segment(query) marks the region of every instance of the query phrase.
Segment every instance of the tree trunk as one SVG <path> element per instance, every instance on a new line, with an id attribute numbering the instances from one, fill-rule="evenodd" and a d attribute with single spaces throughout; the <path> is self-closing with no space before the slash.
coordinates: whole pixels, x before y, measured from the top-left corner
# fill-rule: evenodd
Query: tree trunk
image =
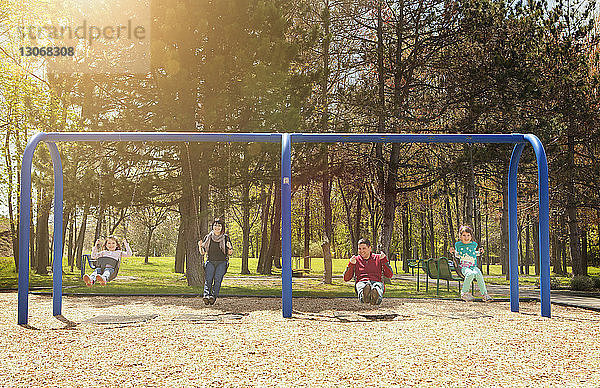
<path id="1" fill-rule="evenodd" d="M 201 239 L 209 233 L 209 226 L 212 230 L 213 215 L 211 212 L 211 208 L 209 204 L 209 199 L 210 189 L 208 169 L 199 169 L 199 176 L 194 175 L 195 182 L 201 182 L 199 186 L 200 191 L 198 195 L 199 197 L 199 202 L 197 203 L 198 209 L 198 218 L 196 219 L 196 223 L 200 223 L 198 226 L 198 232 Z M 212 152 L 212 149 L 202 151 L 202 155 Z M 204 279 L 204 271 L 202 265 L 202 276 Z M 198 146 L 207 146 L 202 144 L 201 144 Z M 198 161 L 199 163 L 203 155 Z M 225 220 L 226 224 L 227 220 Z"/>
<path id="2" fill-rule="evenodd" d="M 581 275 L 586 276 L 588 276 L 588 246 L 587 229 L 582 229 L 581 232 L 581 268 L 582 272 Z"/>
<path id="3" fill-rule="evenodd" d="M 460 229 L 461 224 L 460 217 L 461 213 L 459 201 L 460 191 L 458 182 L 455 182 L 455 204 L 456 220 L 457 230 Z"/>
<path id="4" fill-rule="evenodd" d="M 303 253 L 304 261 L 304 268 L 310 268 L 310 180 L 306 185 L 305 189 L 304 208 L 304 255 Z M 348 214 L 349 222 L 348 221 L 351 237 L 352 235 L 352 231 L 350 219 Z M 342 194 L 343 197 L 343 191 Z"/>
<path id="5" fill-rule="evenodd" d="M 242 233 L 243 237 L 242 248 L 242 257 L 241 274 L 250 274 L 248 262 L 249 260 L 250 231 L 250 181 L 246 180 L 243 184 L 242 193 Z M 245 166 L 246 170 L 247 172 L 247 166 Z"/>
<path id="6" fill-rule="evenodd" d="M 597 210 L 597 215 L 596 219 L 598 220 L 596 223 L 596 229 L 597 233 L 596 234 L 597 238 L 596 242 L 597 252 L 595 259 L 596 259 L 594 265 L 600 265 L 600 210 Z"/>
<path id="7" fill-rule="evenodd" d="M 37 228 L 35 227 L 34 208 L 33 203 L 30 207 L 30 256 L 31 260 L 30 267 L 34 269 L 37 264 L 36 244 L 37 238 Z M 41 193 L 42 190 L 38 188 L 36 194 L 38 207 L 42 200 Z"/>
<path id="8" fill-rule="evenodd" d="M 204 283 L 204 274 L 203 261 L 198 248 L 197 241 L 201 239 L 199 235 L 198 214 L 197 200 L 195 196 L 198 192 L 198 186 L 193 178 L 193 172 L 201 169 L 194 168 L 190 155 L 200 155 L 200 151 L 192 147 L 197 143 L 191 143 L 188 150 L 188 145 L 184 144 L 180 147 L 180 151 L 182 167 L 182 196 L 180 206 L 182 219 L 185 218 L 184 236 L 186 257 L 186 277 L 188 286 L 201 287 Z"/>
<path id="9" fill-rule="evenodd" d="M 563 275 L 567 276 L 568 274 L 568 264 L 567 249 L 567 245 L 566 240 L 561 240 L 561 251 L 562 263 Z"/>
<path id="10" fill-rule="evenodd" d="M 426 220 L 425 211 L 421 209 L 419 211 L 420 230 L 421 240 L 421 253 L 423 258 L 426 259 L 430 258 L 427 251 L 427 231 Z"/>
<path id="11" fill-rule="evenodd" d="M 518 222 L 517 229 L 517 238 L 518 256 L 518 260 L 519 274 L 522 275 L 524 274 L 524 265 L 523 236 L 522 232 L 523 230 L 523 226 L 522 222 Z"/>
<path id="12" fill-rule="evenodd" d="M 64 253 L 65 251 L 65 247 L 67 240 L 67 234 L 68 228 L 70 224 L 72 208 L 68 207 L 64 209 L 63 216 L 63 220 L 62 241 L 62 247 Z"/>
<path id="13" fill-rule="evenodd" d="M 77 206 L 75 206 L 72 225 L 72 244 L 69 249 L 69 253 L 72 257 L 76 267 L 80 268 L 80 263 L 77 259 L 76 252 L 77 254 L 77 239 L 79 228 L 78 230 L 77 223 Z"/>
<path id="14" fill-rule="evenodd" d="M 155 228 L 151 227 L 147 227 L 147 236 L 146 247 L 145 251 L 144 264 L 149 264 L 149 260 L 148 260 L 150 252 L 151 246 L 151 241 L 153 233 Z"/>
<path id="15" fill-rule="evenodd" d="M 397 198 L 397 181 L 399 161 L 400 149 L 401 145 L 398 143 L 393 143 L 391 148 L 390 157 L 388 165 L 389 170 L 387 176 L 387 180 L 383 183 L 384 189 L 383 220 L 383 224 L 381 236 L 381 240 L 379 246 L 383 252 L 389 253 L 395 221 L 395 213 Z"/>
<path id="16" fill-rule="evenodd" d="M 271 236 L 272 236 L 269 253 L 270 261 L 276 268 L 281 269 L 281 225 L 281 187 L 277 187 L 276 192 L 274 208 L 274 217 L 272 221 L 272 225 Z"/>
<path id="17" fill-rule="evenodd" d="M 269 242 L 264 261 L 260 270 L 260 274 L 271 274 L 271 272 L 275 256 L 279 256 L 281 254 L 280 250 L 281 238 L 280 226 L 281 216 L 281 188 L 274 184 L 275 197 L 271 213 L 270 236 Z"/>
<path id="18" fill-rule="evenodd" d="M 479 186 L 474 186 L 474 224 L 475 222 L 474 230 L 477 237 L 477 241 L 482 242 L 482 222 L 481 205 L 479 197 Z M 481 262 L 480 265 L 481 267 Z"/>
<path id="19" fill-rule="evenodd" d="M 468 148 L 469 154 L 469 164 L 470 174 L 468 182 L 465 184 L 466 196 L 467 197 L 465 202 L 466 208 L 466 214 L 465 223 L 473 228 L 475 232 L 474 217 L 474 185 L 475 187 L 474 169 L 472 155 L 472 146 L 469 144 L 465 144 L 465 148 Z M 472 237 L 475 238 L 475 236 Z"/>
<path id="20" fill-rule="evenodd" d="M 569 233 L 566 229 L 566 225 L 565 224 L 566 220 L 564 215 L 562 216 L 561 217 L 561 229 L 560 227 L 561 233 L 561 247 L 562 267 L 563 273 L 564 275 L 568 275 L 567 252 L 567 238 L 571 237 L 570 236 Z M 568 237 L 566 238 L 562 237 L 564 236 Z"/>
<path id="21" fill-rule="evenodd" d="M 104 217 L 104 205 L 100 205 L 98 209 L 98 213 L 97 220 L 94 237 L 94 241 L 96 241 L 102 234 L 102 224 Z M 100 190 L 98 195 L 102 195 Z"/>
<path id="22" fill-rule="evenodd" d="M 180 223 L 177 240 L 176 246 L 175 261 L 175 267 L 174 269 L 175 273 L 185 273 L 185 228 L 184 217 L 182 213 L 181 201 L 179 205 L 180 215 Z"/>
<path id="23" fill-rule="evenodd" d="M 502 202 L 501 225 L 501 245 L 500 255 L 502 266 L 502 274 L 505 275 L 507 280 L 509 279 L 508 260 L 509 241 L 508 210 L 508 182 L 507 173 L 503 171 L 501 184 L 502 188 Z M 507 171 L 507 168 L 503 169 Z"/>
<path id="24" fill-rule="evenodd" d="M 411 237 L 409 231 L 409 218 L 410 206 L 408 201 L 403 203 L 402 210 L 402 224 L 403 236 L 402 240 L 403 246 L 403 270 L 406 274 L 409 272 L 408 259 L 411 258 Z"/>
<path id="25" fill-rule="evenodd" d="M 75 259 L 73 250 L 74 242 L 75 225 L 76 217 L 76 207 L 74 207 L 74 210 L 71 215 L 72 220 L 69 226 L 69 236 L 67 246 L 67 250 L 68 264 L 70 267 L 71 272 L 73 272 L 75 264 Z"/>
<path id="26" fill-rule="evenodd" d="M 358 254 L 358 241 L 361 237 L 361 222 L 362 212 L 363 192 L 364 188 L 362 185 L 358 185 L 357 203 L 356 207 L 354 228 L 356 241 L 354 241 L 352 249 L 354 255 Z"/>
<path id="27" fill-rule="evenodd" d="M 19 252 L 18 247 L 17 227 L 18 219 L 15 223 L 15 218 L 13 210 L 13 173 L 10 147 L 11 131 L 11 126 L 6 126 L 6 135 L 4 153 L 8 183 L 7 193 L 10 230 L 11 241 L 16 272 L 18 273 Z"/>
<path id="28" fill-rule="evenodd" d="M 490 272 L 490 236 L 488 232 L 488 228 L 489 214 L 487 199 L 487 190 L 485 193 L 485 246 L 486 268 L 486 272 L 489 276 Z"/>
<path id="29" fill-rule="evenodd" d="M 81 223 L 79 229 L 76 246 L 76 253 L 75 257 L 76 263 L 80 269 L 81 267 L 81 262 L 82 258 L 84 241 L 87 223 L 87 219 L 89 214 L 90 207 L 89 203 L 85 204 L 85 205 Z"/>
<path id="30" fill-rule="evenodd" d="M 528 214 L 527 217 L 527 221 L 525 227 L 526 234 L 525 239 L 525 255 L 524 259 L 525 265 L 525 274 L 529 275 L 530 273 L 531 254 L 530 245 L 531 244 L 530 239 L 530 218 Z"/>
<path id="31" fill-rule="evenodd" d="M 446 193 L 444 200 L 446 209 L 447 222 L 449 226 L 449 232 L 451 240 L 453 242 L 457 235 L 455 232 L 452 219 L 452 212 L 450 200 L 451 192 L 450 193 L 450 188 L 445 177 L 444 176 L 443 182 Z M 450 245 L 453 246 L 453 244 Z"/>
<path id="32" fill-rule="evenodd" d="M 556 238 L 556 234 L 551 231 L 550 232 L 549 238 L 550 246 L 550 255 L 551 255 L 550 259 L 552 268 L 552 272 L 557 273 L 556 268 L 557 256 L 558 250 L 557 245 L 558 243 Z M 540 259 L 536 259 L 537 262 Z"/>
<path id="33" fill-rule="evenodd" d="M 440 219 L 443 224 L 443 240 L 442 255 L 450 256 L 449 251 L 449 246 L 453 246 L 454 240 L 453 242 L 453 238 L 449 235 L 449 228 L 447 220 L 444 209 L 441 210 L 442 214 L 440 214 Z"/>
<path id="34" fill-rule="evenodd" d="M 566 212 L 568 216 L 569 242 L 569 249 L 571 258 L 572 270 L 574 276 L 583 275 L 583 269 L 581 256 L 580 237 L 580 232 L 577 219 L 577 208 L 573 201 L 567 200 L 568 205 L 567 206 Z"/>
<path id="35" fill-rule="evenodd" d="M 37 256 L 35 269 L 37 274 L 42 275 L 48 275 L 47 267 L 50 265 L 49 254 L 49 234 L 48 223 L 51 205 L 51 200 L 45 190 L 42 190 L 42 198 L 41 203 L 38 204 L 36 243 L 37 248 L 36 251 Z"/>
<path id="36" fill-rule="evenodd" d="M 267 274 L 265 273 L 267 266 L 266 264 L 268 253 L 269 242 L 268 233 L 269 218 L 271 199 L 273 187 L 273 183 L 269 188 L 268 194 L 265 194 L 264 189 L 261 194 L 263 198 L 263 202 L 261 212 L 262 221 L 260 249 L 259 258 L 257 266 L 257 272 L 261 274 Z"/>
<path id="37" fill-rule="evenodd" d="M 329 171 L 329 147 L 327 143 L 322 145 L 323 157 L 322 180 L 322 201 L 324 212 L 323 227 L 324 225 L 324 236 L 322 246 L 324 261 L 324 284 L 332 284 L 332 268 L 331 245 L 333 234 L 331 196 L 331 183 Z"/>
<path id="38" fill-rule="evenodd" d="M 580 234 L 577 219 L 577 200 L 578 196 L 575 187 L 574 181 L 575 173 L 569 173 L 567 179 L 566 186 L 567 196 L 566 213 L 568 217 L 569 239 L 569 244 L 572 267 L 573 276 L 583 275 L 583 271 L 581 259 Z M 570 134 L 567 139 L 567 171 L 570 171 L 574 172 L 576 168 L 574 158 L 575 150 L 574 152 L 575 142 L 574 136 Z"/>
<path id="39" fill-rule="evenodd" d="M 429 227 L 429 235 L 430 251 L 431 257 L 435 258 L 436 256 L 437 258 L 436 253 L 435 245 L 436 241 L 435 237 L 434 224 L 433 203 L 431 203 L 431 199 L 429 196 L 429 192 L 428 195 L 428 202 L 429 200 L 428 208 L 429 208 L 427 213 L 428 217 Z"/>
<path id="40" fill-rule="evenodd" d="M 553 272 L 559 275 L 563 274 L 562 266 L 561 261 L 562 244 L 559 237 L 557 233 L 553 233 L 552 236 L 552 253 L 553 251 L 552 260 Z"/>
<path id="41" fill-rule="evenodd" d="M 371 241 L 373 249 L 377 249 L 377 244 L 378 240 L 377 238 L 378 234 L 377 225 L 378 223 L 377 216 L 379 212 L 379 208 L 377 202 L 377 194 L 373 192 L 373 188 L 369 193 L 369 199 L 367 202 L 369 212 L 369 216 L 371 231 Z"/>

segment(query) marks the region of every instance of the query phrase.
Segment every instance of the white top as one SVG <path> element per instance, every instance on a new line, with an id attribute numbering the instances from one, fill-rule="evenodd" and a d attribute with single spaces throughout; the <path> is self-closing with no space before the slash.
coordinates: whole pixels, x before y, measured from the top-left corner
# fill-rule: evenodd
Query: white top
<path id="1" fill-rule="evenodd" d="M 114 259 L 120 261 L 121 257 L 128 257 L 132 256 L 132 252 L 130 246 L 125 240 L 123 245 L 124 245 L 126 249 L 125 251 L 121 250 L 117 250 L 113 251 L 106 250 L 98 251 L 96 245 L 93 246 L 91 254 L 92 259 L 97 259 L 100 257 L 109 257 Z"/>

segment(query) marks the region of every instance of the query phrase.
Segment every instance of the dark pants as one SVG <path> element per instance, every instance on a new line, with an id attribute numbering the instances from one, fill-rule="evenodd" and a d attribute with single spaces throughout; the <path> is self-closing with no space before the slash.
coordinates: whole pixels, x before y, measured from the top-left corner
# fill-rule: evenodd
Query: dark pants
<path id="1" fill-rule="evenodd" d="M 219 293 L 221 286 L 222 281 L 224 276 L 227 271 L 229 265 L 228 260 L 223 261 L 207 261 L 204 266 L 205 272 L 205 280 L 203 296 L 205 297 L 212 296 L 216 299 Z"/>

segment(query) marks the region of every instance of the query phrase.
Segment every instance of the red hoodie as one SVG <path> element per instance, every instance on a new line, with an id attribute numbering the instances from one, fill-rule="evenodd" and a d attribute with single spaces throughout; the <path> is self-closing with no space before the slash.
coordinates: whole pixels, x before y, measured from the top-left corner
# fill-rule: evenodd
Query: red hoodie
<path id="1" fill-rule="evenodd" d="M 353 256 L 356 260 L 356 264 L 349 263 L 344 273 L 344 281 L 348 281 L 352 279 L 355 274 L 356 276 L 356 282 L 361 281 L 368 280 L 382 282 L 382 274 L 388 278 L 392 278 L 393 274 L 392 270 L 388 263 L 388 259 L 381 254 L 377 254 L 371 253 L 370 257 L 366 259 L 359 255 Z"/>

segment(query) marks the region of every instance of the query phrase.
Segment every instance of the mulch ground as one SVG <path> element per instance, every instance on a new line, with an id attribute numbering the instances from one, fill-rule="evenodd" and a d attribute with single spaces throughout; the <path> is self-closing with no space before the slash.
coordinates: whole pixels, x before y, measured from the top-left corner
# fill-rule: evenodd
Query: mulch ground
<path id="1" fill-rule="evenodd" d="M 511 313 L 508 303 L 467 303 L 457 301 L 386 299 L 380 308 L 367 307 L 349 299 L 294 299 L 294 317 L 289 319 L 282 318 L 280 298 L 222 298 L 208 309 L 199 298 L 159 297 L 63 297 L 63 315 L 76 326 L 52 317 L 51 297 L 29 295 L 29 328 L 16 325 L 17 293 L 2 293 L 0 297 L 0 344 L 3 354 L 0 358 L 0 386 L 13 387 L 271 387 L 373 387 L 401 386 L 446 387 L 486 386 L 499 387 L 517 386 L 600 387 L 600 313 L 552 305 L 552 319 L 541 318 L 539 303 L 521 303 L 521 313 Z M 145 316 L 147 321 L 124 324 L 117 318 Z"/>

